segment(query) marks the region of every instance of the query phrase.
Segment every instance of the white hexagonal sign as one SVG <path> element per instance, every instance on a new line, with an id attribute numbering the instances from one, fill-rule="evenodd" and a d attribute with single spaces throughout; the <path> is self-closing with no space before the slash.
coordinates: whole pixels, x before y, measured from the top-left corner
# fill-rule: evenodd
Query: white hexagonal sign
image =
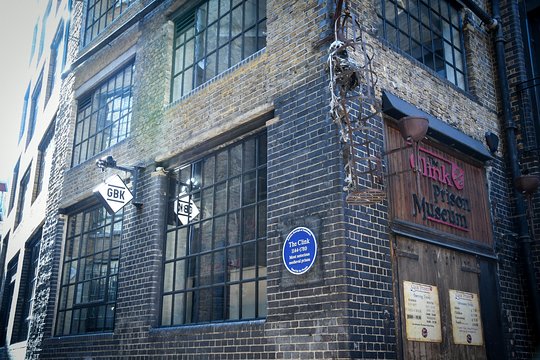
<path id="1" fill-rule="evenodd" d="M 97 187 L 94 190 L 94 195 L 98 197 L 109 213 L 113 214 L 117 212 L 133 199 L 133 195 L 124 182 L 119 176 L 115 174 L 107 179 Z"/>
<path id="2" fill-rule="evenodd" d="M 180 194 L 177 198 L 174 203 L 174 211 L 177 215 L 181 223 L 184 225 L 188 224 L 189 222 L 199 215 L 200 212 L 189 194 Z"/>

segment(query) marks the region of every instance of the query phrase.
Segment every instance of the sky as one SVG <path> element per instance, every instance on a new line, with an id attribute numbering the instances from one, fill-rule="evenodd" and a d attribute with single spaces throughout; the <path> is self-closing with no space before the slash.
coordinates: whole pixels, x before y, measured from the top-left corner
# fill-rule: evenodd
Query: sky
<path id="1" fill-rule="evenodd" d="M 18 139 L 24 94 L 29 76 L 28 62 L 35 18 L 33 11 L 36 7 L 36 0 L 0 0 L 1 9 L 0 14 L 0 136 L 0 181 L 10 182 L 14 164 L 16 159 Z"/>

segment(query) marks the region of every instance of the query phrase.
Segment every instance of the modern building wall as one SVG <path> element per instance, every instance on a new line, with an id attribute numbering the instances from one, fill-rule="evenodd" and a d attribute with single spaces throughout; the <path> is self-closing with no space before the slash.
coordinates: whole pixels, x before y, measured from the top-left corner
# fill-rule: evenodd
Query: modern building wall
<path id="1" fill-rule="evenodd" d="M 52 139 L 59 102 L 60 76 L 65 63 L 65 45 L 68 41 L 69 17 L 69 2 L 36 1 L 34 5 L 37 10 L 33 13 L 36 17 L 33 42 L 27 44 L 31 49 L 29 63 L 29 77 L 21 80 L 27 82 L 28 86 L 24 99 L 23 111 L 20 119 L 5 119 L 9 121 L 21 123 L 18 146 L 16 151 L 18 155 L 6 200 L 6 214 L 3 225 L 2 245 L 4 250 L 2 256 L 2 349 L 0 357 L 23 359 L 27 345 L 28 325 L 32 319 L 31 307 L 35 299 L 34 291 L 35 287 L 42 227 L 46 214 L 46 205 L 49 192 L 49 176 L 54 146 Z M 11 272 L 6 272 L 11 263 Z"/>
<path id="2" fill-rule="evenodd" d="M 369 153 L 357 142 L 359 160 L 375 154 L 384 164 L 377 169 L 382 184 L 372 184 L 366 176 L 360 176 L 360 188 L 382 187 L 386 198 L 374 205 L 346 203 L 344 146 L 330 112 L 329 46 L 333 40 L 332 19 L 336 4 L 323 1 L 268 1 L 266 5 L 266 46 L 180 98 L 170 100 L 174 71 L 175 21 L 201 2 L 156 0 L 121 2 L 122 11 L 89 41 L 87 18 L 91 0 L 72 3 L 67 67 L 57 98 L 55 149 L 44 213 L 39 272 L 26 358 L 82 358 L 323 359 L 415 358 L 419 354 L 457 358 L 530 358 L 534 351 L 534 325 L 520 247 L 513 234 L 513 186 L 510 181 L 504 140 L 492 157 L 485 146 L 484 133 L 491 132 L 504 139 L 491 33 L 474 13 L 464 9 L 457 14 L 463 21 L 463 44 L 467 87 L 449 80 L 401 49 L 380 25 L 381 3 L 362 1 L 349 2 L 350 12 L 360 20 L 354 27 L 373 56 L 372 66 L 378 80 L 372 90 L 383 109 L 369 121 Z M 204 190 L 218 191 L 220 184 L 227 184 L 227 204 L 213 203 L 211 212 L 224 205 L 231 220 L 235 191 L 233 174 L 222 183 L 203 184 L 202 199 L 197 198 L 196 179 L 187 183 L 181 174 L 185 165 L 204 164 L 226 153 L 232 170 L 236 143 L 246 148 L 249 140 L 263 148 L 254 171 L 241 170 L 241 179 L 258 176 L 256 213 L 265 214 L 253 222 L 245 220 L 253 206 L 245 203 L 238 210 L 246 224 L 243 235 L 249 244 L 224 245 L 225 259 L 258 264 L 239 278 L 222 281 L 229 296 L 239 299 L 238 316 L 231 310 L 230 321 L 211 321 L 216 314 L 198 313 L 203 320 L 179 321 L 179 310 L 169 316 L 169 297 L 191 294 L 168 280 L 170 264 L 181 274 L 180 264 L 192 258 L 177 254 L 185 244 L 179 239 L 184 228 L 175 220 L 173 200 L 182 186 L 191 189 L 202 214 L 190 225 L 216 242 L 233 236 L 220 225 L 220 217 L 211 215 L 210 235 L 204 232 L 206 209 Z M 123 215 L 119 256 L 105 255 L 106 274 L 92 277 L 106 280 L 112 295 L 101 303 L 92 328 L 82 314 L 93 306 L 83 298 L 87 278 L 82 269 L 98 257 L 73 256 L 72 238 L 82 244 L 100 231 L 78 230 L 74 219 L 100 207 L 92 191 L 114 173 L 133 186 L 134 176 L 131 167 L 142 167 L 137 184 L 142 207 L 127 203 Z M 472 208 L 461 229 L 414 216 L 414 195 L 432 202 L 434 182 L 411 170 L 407 160 L 412 149 L 397 135 L 396 122 L 403 115 L 421 115 L 430 118 L 430 129 L 419 153 L 431 161 L 458 165 L 465 171 L 465 186 Z M 82 143 L 79 134 L 89 93 L 96 100 L 113 75 L 128 68 L 132 63 L 130 135 L 81 161 L 74 159 Z M 439 288 L 441 341 L 410 340 L 406 320 L 407 310 L 406 286 L 410 281 Z M 455 345 L 448 291 L 460 290 L 480 297 L 479 309 L 483 330 L 482 346 Z M 297 227 L 308 227 L 317 238 L 318 250 L 315 265 L 302 275 L 291 274 L 283 263 L 284 240 Z M 205 265 L 205 255 L 212 255 L 210 276 L 218 277 L 219 248 L 197 253 L 198 270 Z M 196 284 L 202 308 L 220 297 L 206 291 L 220 288 Z M 123 169 L 97 168 L 96 161 L 111 155 Z M 350 112 L 354 119 L 370 111 L 352 98 Z M 362 64 L 362 49 L 358 45 L 347 54 L 349 60 Z M 249 317 L 235 322 L 254 300 L 260 304 Z M 118 228 L 104 226 L 114 244 Z M 463 195 L 448 183 L 443 190 Z M 177 251 L 171 256 L 170 234 Z M 229 270 L 238 264 L 233 261 L 224 264 Z M 197 280 L 207 281 L 200 269 Z M 244 280 L 258 273 L 254 283 Z M 252 230 L 259 237 L 246 238 Z M 367 140 L 359 132 L 355 140 Z M 232 289 L 244 289 L 243 297 Z"/>

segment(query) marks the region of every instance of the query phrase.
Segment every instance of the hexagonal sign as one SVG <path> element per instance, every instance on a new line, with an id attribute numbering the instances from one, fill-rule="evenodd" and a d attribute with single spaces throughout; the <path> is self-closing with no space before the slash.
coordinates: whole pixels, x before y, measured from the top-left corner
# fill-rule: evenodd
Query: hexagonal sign
<path id="1" fill-rule="evenodd" d="M 188 224 L 189 222 L 199 215 L 200 212 L 189 194 L 180 194 L 177 198 L 174 203 L 174 211 L 177 215 L 181 223 L 184 225 Z"/>
<path id="2" fill-rule="evenodd" d="M 113 214 L 117 212 L 133 199 L 133 195 L 124 182 L 119 176 L 115 174 L 107 179 L 93 190 L 94 195 L 98 198 L 110 214 Z"/>

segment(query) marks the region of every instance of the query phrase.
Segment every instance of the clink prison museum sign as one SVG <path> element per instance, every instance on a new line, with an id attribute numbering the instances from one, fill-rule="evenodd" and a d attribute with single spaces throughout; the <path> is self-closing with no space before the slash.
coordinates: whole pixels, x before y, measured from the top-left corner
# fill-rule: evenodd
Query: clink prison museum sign
<path id="1" fill-rule="evenodd" d="M 420 176 L 422 176 L 431 182 L 431 202 L 423 196 L 420 198 L 419 194 L 413 193 L 413 216 L 421 216 L 423 220 L 427 220 L 443 224 L 462 231 L 469 231 L 467 218 L 471 210 L 470 199 L 460 196 L 459 191 L 463 189 L 465 185 L 464 181 L 465 173 L 456 163 L 440 156 L 421 146 L 419 156 L 415 165 L 415 157 L 413 153 L 410 156 L 409 162 L 412 170 L 416 165 Z M 428 156 L 422 156 L 423 153 Z"/>
<path id="2" fill-rule="evenodd" d="M 416 155 L 411 147 L 391 153 L 387 156 L 389 177 L 388 186 L 390 205 L 392 209 L 392 218 L 396 221 L 422 227 L 431 233 L 452 234 L 443 238 L 470 241 L 485 246 L 492 246 L 491 217 L 487 199 L 487 185 L 485 171 L 483 164 L 455 151 L 449 146 L 425 140 L 420 145 Z M 387 149 L 400 149 L 403 145 L 403 139 L 398 130 L 391 126 L 387 126 Z"/>

